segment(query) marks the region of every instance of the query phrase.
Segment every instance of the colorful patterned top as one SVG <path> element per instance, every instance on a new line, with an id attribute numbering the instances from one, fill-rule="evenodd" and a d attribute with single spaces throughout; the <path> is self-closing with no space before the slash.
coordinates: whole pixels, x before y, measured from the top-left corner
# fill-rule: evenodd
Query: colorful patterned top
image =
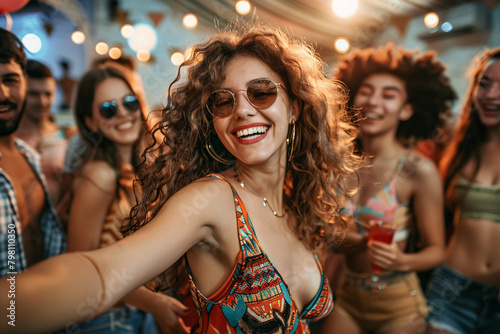
<path id="1" fill-rule="evenodd" d="M 363 235 L 371 230 L 369 224 L 370 220 L 381 221 L 384 223 L 390 223 L 396 225 L 397 230 L 393 241 L 400 241 L 406 239 L 409 234 L 409 227 L 412 216 L 408 205 L 400 203 L 396 190 L 396 184 L 397 178 L 406 160 L 403 156 L 398 163 L 396 171 L 393 176 L 383 188 L 373 196 L 367 200 L 365 204 L 357 208 L 353 206 L 348 207 L 346 213 L 354 217 L 357 224 L 359 233 Z"/>
<path id="2" fill-rule="evenodd" d="M 199 319 L 192 329 L 192 333 L 300 333 L 309 333 L 308 320 L 317 320 L 329 314 L 333 307 L 333 298 L 329 283 L 321 268 L 318 258 L 315 256 L 319 268 L 321 272 L 321 285 L 316 295 L 303 311 L 299 311 L 284 280 L 260 246 L 248 214 L 245 207 L 235 189 L 231 186 L 236 209 L 239 239 L 241 248 L 232 274 L 215 294 L 207 298 L 195 287 L 188 264 L 190 290 Z M 212 173 L 211 177 L 216 177 L 229 183 L 222 175 Z"/>

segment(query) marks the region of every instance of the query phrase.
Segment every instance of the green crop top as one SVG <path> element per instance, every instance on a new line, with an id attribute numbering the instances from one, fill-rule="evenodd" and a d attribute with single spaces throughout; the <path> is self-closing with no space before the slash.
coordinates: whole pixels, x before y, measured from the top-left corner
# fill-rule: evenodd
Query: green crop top
<path id="1" fill-rule="evenodd" d="M 468 181 L 465 177 L 460 176 L 455 187 L 457 198 L 459 200 L 460 216 L 464 218 L 481 219 L 485 219 L 500 223 L 500 185 L 485 185 Z"/>

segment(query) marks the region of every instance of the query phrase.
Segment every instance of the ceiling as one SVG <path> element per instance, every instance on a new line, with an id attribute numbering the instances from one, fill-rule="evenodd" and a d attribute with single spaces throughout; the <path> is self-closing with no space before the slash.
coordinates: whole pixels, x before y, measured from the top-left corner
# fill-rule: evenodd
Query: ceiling
<path id="1" fill-rule="evenodd" d="M 297 36 L 304 36 L 306 40 L 316 45 L 316 50 L 327 63 L 338 56 L 333 47 L 333 41 L 338 37 L 347 37 L 353 46 L 360 47 L 369 46 L 375 37 L 388 26 L 392 24 L 403 31 L 410 19 L 430 11 L 436 11 L 449 8 L 453 6 L 472 1 L 468 0 L 359 0 L 359 6 L 357 11 L 352 17 L 342 18 L 335 16 L 332 10 L 332 0 L 251 0 L 253 11 L 241 19 L 248 21 L 252 16 L 263 22 L 272 22 L 290 30 Z M 237 0 L 158 0 L 184 11 L 191 12 L 198 16 L 200 23 L 213 27 L 216 17 L 220 27 L 223 27 L 235 17 L 234 5 Z M 492 9 L 498 0 L 483 0 Z"/>
<path id="2" fill-rule="evenodd" d="M 277 24 L 292 32 L 296 36 L 303 36 L 308 42 L 313 44 L 321 58 L 327 63 L 336 59 L 339 55 L 334 49 L 334 40 L 339 37 L 346 37 L 350 40 L 353 47 L 366 47 L 372 45 L 377 36 L 390 25 L 394 26 L 403 34 L 410 19 L 430 11 L 437 11 L 450 8 L 467 2 L 483 2 L 492 10 L 499 0 L 359 0 L 358 10 L 352 17 L 346 18 L 337 17 L 332 11 L 332 0 L 250 0 L 252 7 L 251 13 L 243 17 L 238 15 L 235 11 L 234 6 L 237 0 L 147 0 L 152 2 L 164 3 L 169 7 L 182 13 L 190 12 L 197 15 L 201 27 L 213 31 L 214 23 L 223 28 L 236 17 L 245 22 L 254 19 L 264 22 Z M 63 12 L 78 26 L 84 28 L 92 24 L 82 13 L 81 5 L 94 0 L 32 0 L 30 4 L 42 4 L 57 8 Z M 110 5 L 120 8 L 120 1 L 126 0 L 107 0 Z"/>

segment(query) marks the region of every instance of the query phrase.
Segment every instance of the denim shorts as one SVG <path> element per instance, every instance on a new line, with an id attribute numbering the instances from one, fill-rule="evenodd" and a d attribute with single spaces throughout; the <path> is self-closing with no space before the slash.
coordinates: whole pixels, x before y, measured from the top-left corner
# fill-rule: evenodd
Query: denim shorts
<path id="1" fill-rule="evenodd" d="M 154 317 L 150 314 L 142 311 L 134 307 L 129 306 L 125 306 L 121 308 L 109 311 L 91 320 L 77 324 L 69 324 L 63 329 L 53 333 L 54 334 L 76 334 L 83 333 L 104 334 L 108 333 L 119 334 L 158 334 L 159 332 L 156 326 Z"/>
<path id="2" fill-rule="evenodd" d="M 484 333 L 500 333 L 500 304 L 497 298 L 499 293 L 500 288 L 496 286 L 492 286 L 473 281 L 466 276 L 455 271 L 446 265 L 442 265 L 435 270 L 428 286 L 426 293 L 427 300 L 431 310 L 427 318 L 429 325 L 436 329 L 447 331 L 455 334 Z"/>

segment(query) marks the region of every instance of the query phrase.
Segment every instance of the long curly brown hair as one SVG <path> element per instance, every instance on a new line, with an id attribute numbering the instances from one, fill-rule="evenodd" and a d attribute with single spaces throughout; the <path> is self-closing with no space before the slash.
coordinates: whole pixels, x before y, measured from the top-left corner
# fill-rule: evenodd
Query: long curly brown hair
<path id="1" fill-rule="evenodd" d="M 486 50 L 474 58 L 468 71 L 468 75 L 470 82 L 467 91 L 466 96 L 453 138 L 448 148 L 445 152 L 440 163 L 440 172 L 444 181 L 445 199 L 445 203 L 448 209 L 453 211 L 453 207 L 458 199 L 454 197 L 453 189 L 455 184 L 456 177 L 459 173 L 472 158 L 476 162 L 473 178 L 476 175 L 481 165 L 480 148 L 487 140 L 488 131 L 480 119 L 473 98 L 479 85 L 483 73 L 488 66 L 491 60 L 500 60 L 500 47 L 490 50 Z M 447 220 L 448 228 L 451 228 L 452 222 Z"/>
<path id="2" fill-rule="evenodd" d="M 177 77 L 168 89 L 168 102 L 162 114 L 162 120 L 153 132 L 160 131 L 164 136 L 163 144 L 146 149 L 143 164 L 137 169 L 137 177 L 143 192 L 142 199 L 132 210 L 129 224 L 121 230 L 125 236 L 135 231 L 155 217 L 161 206 L 176 192 L 190 183 L 211 173 L 218 173 L 227 169 L 235 163 L 234 158 L 221 144 L 215 132 L 211 116 L 205 106 L 210 93 L 219 88 L 225 78 L 226 65 L 237 55 L 252 56 L 262 61 L 279 75 L 290 99 L 299 102 L 301 111 L 296 123 L 296 135 L 293 157 L 287 168 L 284 192 L 284 200 L 291 213 L 295 215 L 297 223 L 292 227 L 301 241 L 312 249 L 340 241 L 344 231 L 343 221 L 339 213 L 351 191 L 344 181 L 345 177 L 352 174 L 357 160 L 352 154 L 352 135 L 348 126 L 342 122 L 342 116 L 347 99 L 341 88 L 325 78 L 323 62 L 319 59 L 312 48 L 303 41 L 295 38 L 278 28 L 256 25 L 247 25 L 216 33 L 208 42 L 195 46 L 192 56 L 180 66 Z M 161 276 L 162 287 L 182 287 L 185 278 L 182 258 Z M 206 150 L 206 143 L 211 143 L 219 155 L 231 161 L 228 165 L 215 161 Z"/>
<path id="3" fill-rule="evenodd" d="M 446 67 L 436 58 L 436 53 L 432 51 L 421 53 L 417 50 L 407 50 L 402 47 L 395 48 L 391 42 L 386 45 L 378 48 L 356 49 L 341 58 L 334 77 L 345 84 L 349 90 L 349 107 L 356 109 L 353 102 L 359 88 L 364 79 L 375 73 L 389 73 L 399 78 L 405 82 L 408 96 L 407 101 L 413 108 L 413 114 L 410 119 L 400 122 L 397 132 L 397 138 L 407 145 L 413 144 L 419 139 L 429 139 L 436 135 L 436 130 L 444 127 L 451 116 L 451 108 L 456 96 L 449 79 L 445 74 Z"/>

